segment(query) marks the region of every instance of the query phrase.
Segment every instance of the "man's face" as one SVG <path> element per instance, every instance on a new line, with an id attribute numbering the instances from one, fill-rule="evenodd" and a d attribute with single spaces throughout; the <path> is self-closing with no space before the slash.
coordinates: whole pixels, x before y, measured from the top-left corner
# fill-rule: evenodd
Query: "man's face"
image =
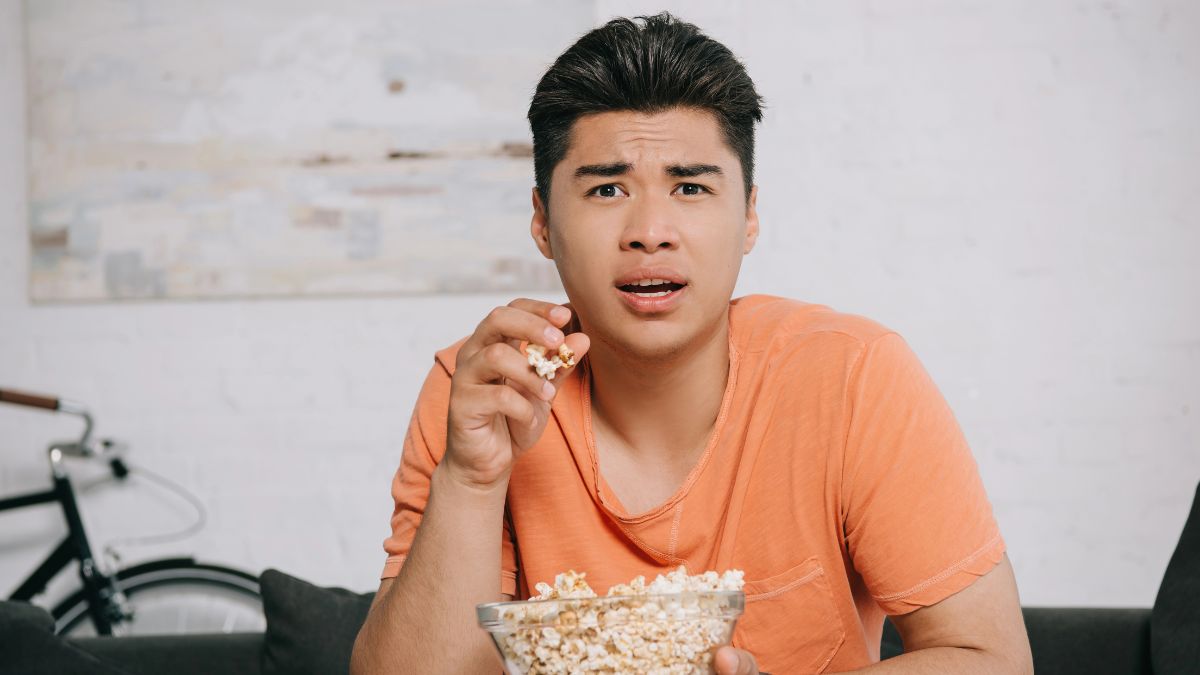
<path id="1" fill-rule="evenodd" d="M 535 189 L 531 232 L 543 255 L 554 260 L 565 288 L 586 333 L 622 353 L 644 359 L 665 358 L 686 352 L 722 328 L 743 257 L 753 246 L 759 229 L 755 210 L 756 188 L 747 202 L 739 159 L 725 142 L 716 118 L 707 111 L 679 108 L 660 113 L 608 112 L 584 116 L 574 123 L 568 153 L 552 172 L 548 219 Z"/>

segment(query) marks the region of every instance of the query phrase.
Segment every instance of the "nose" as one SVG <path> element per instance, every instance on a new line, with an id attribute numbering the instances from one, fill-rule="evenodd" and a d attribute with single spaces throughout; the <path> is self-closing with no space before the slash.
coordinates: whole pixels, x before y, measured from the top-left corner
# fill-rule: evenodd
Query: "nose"
<path id="1" fill-rule="evenodd" d="M 679 247 L 679 230 L 675 221 L 679 214 L 672 214 L 668 204 L 652 199 L 648 199 L 636 207 L 628 210 L 628 221 L 621 235 L 620 247 L 624 251 L 640 250 L 650 254 L 660 250 L 673 250 Z"/>

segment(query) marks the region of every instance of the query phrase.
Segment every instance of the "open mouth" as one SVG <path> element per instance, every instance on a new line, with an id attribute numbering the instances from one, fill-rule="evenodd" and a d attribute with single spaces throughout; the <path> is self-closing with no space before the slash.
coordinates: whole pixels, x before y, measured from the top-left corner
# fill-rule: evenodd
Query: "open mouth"
<path id="1" fill-rule="evenodd" d="M 660 279 L 649 279 L 634 283 L 617 286 L 619 289 L 625 292 L 648 298 L 657 297 L 663 297 L 683 288 L 687 284 L 676 283 Z"/>

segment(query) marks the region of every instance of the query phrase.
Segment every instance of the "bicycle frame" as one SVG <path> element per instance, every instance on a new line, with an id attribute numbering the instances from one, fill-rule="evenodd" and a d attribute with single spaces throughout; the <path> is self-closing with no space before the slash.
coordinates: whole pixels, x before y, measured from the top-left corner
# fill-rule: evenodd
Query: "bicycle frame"
<path id="1" fill-rule="evenodd" d="M 73 560 L 79 560 L 79 573 L 88 602 L 90 616 L 99 635 L 111 635 L 114 621 L 120 612 L 119 591 L 113 579 L 100 570 L 93 555 L 82 521 L 70 479 L 61 466 L 62 453 L 56 449 L 51 449 L 54 486 L 49 490 L 0 499 L 0 512 L 56 501 L 61 505 L 68 527 L 68 534 L 36 569 L 10 596 L 11 600 L 28 601 L 45 590 L 48 583 Z"/>
<path id="2" fill-rule="evenodd" d="M 0 402 L 77 416 L 84 422 L 84 430 L 79 442 L 52 444 L 48 450 L 54 484 L 51 490 L 0 499 L 0 512 L 55 501 L 61 505 L 68 527 L 68 535 L 18 588 L 11 596 L 12 600 L 27 601 L 44 591 L 49 581 L 73 560 L 79 560 L 79 570 L 91 617 L 98 634 L 111 636 L 114 623 L 125 619 L 122 595 L 114 580 L 100 569 L 93 555 L 82 521 L 71 482 L 62 464 L 63 456 L 96 456 L 96 441 L 91 438 L 94 422 L 84 405 L 71 400 L 8 389 L 0 389 Z M 115 457 L 111 462 L 115 470 L 127 471 Z M 112 442 L 102 440 L 101 445 Z"/>
<path id="3" fill-rule="evenodd" d="M 122 459 L 125 444 L 113 438 L 92 438 L 93 419 L 83 404 L 68 399 L 0 388 L 0 404 L 9 404 L 75 416 L 82 420 L 84 429 L 79 440 L 54 442 L 47 449 L 53 483 L 52 489 L 0 498 L 0 512 L 52 502 L 60 504 L 69 533 L 11 595 L 11 599 L 28 602 L 45 591 L 50 581 L 77 559 L 82 587 L 59 601 L 52 611 L 58 630 L 66 630 L 87 616 L 100 636 L 137 630 L 135 605 L 127 597 L 150 587 L 173 584 L 177 593 L 179 584 L 198 582 L 234 591 L 259 601 L 259 589 L 256 576 L 234 568 L 198 563 L 190 557 L 154 560 L 106 573 L 93 554 L 81 516 L 74 488 L 63 461 L 66 456 L 106 461 L 114 479 L 124 480 L 131 472 Z"/>

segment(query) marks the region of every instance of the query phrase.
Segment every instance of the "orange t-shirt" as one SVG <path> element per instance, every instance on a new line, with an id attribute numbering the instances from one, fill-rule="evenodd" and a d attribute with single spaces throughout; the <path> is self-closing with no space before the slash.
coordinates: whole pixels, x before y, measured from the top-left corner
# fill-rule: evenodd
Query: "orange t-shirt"
<path id="1" fill-rule="evenodd" d="M 583 571 L 598 594 L 639 574 L 649 579 L 684 563 L 692 573 L 744 569 L 746 609 L 737 625 L 732 644 L 752 652 L 762 670 L 780 674 L 849 670 L 878 661 L 883 614 L 902 614 L 936 603 L 971 584 L 1000 561 L 1005 548 L 973 459 L 951 409 L 901 337 L 869 320 L 817 305 L 766 296 L 747 296 L 730 304 L 730 372 L 716 424 L 700 460 L 673 497 L 646 513 L 628 514 L 601 476 L 591 430 L 589 376 L 586 363 L 569 376 L 552 406 L 552 418 L 539 442 L 519 459 L 510 477 L 499 590 L 525 599 L 534 585 L 569 569 Z M 426 505 L 432 471 L 445 452 L 448 398 L 457 345 L 439 353 L 419 397 L 392 488 L 395 504 L 383 578 L 398 575 Z"/>

